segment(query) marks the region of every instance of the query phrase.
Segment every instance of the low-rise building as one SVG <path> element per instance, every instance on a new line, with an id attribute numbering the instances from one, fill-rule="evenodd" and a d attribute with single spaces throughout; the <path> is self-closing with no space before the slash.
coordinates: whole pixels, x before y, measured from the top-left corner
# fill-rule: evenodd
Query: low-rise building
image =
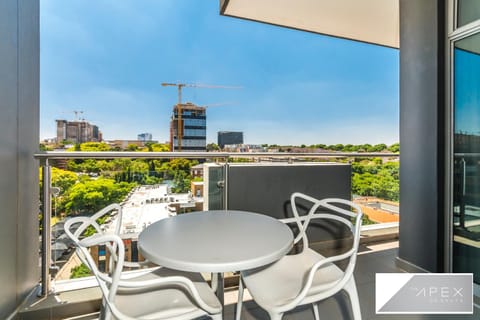
<path id="1" fill-rule="evenodd" d="M 363 212 L 370 220 L 378 223 L 399 222 L 399 204 L 396 202 L 386 200 L 373 197 L 360 197 L 353 200 L 358 204 L 361 208 Z"/>

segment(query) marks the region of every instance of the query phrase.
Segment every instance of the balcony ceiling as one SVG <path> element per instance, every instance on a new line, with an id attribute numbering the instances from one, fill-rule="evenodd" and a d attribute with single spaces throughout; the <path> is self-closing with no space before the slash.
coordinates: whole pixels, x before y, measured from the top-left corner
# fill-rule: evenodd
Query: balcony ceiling
<path id="1" fill-rule="evenodd" d="M 222 15 L 240 18 L 286 27 L 327 35 L 380 45 L 399 49 L 399 0 L 254 0 L 220 0 Z"/>

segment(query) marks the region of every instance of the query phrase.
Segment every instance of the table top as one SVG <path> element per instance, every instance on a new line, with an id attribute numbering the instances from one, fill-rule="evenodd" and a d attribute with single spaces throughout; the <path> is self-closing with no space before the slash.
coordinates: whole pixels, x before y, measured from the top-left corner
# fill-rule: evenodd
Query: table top
<path id="1" fill-rule="evenodd" d="M 241 271 L 266 265 L 279 259 L 289 252 L 293 244 L 293 234 L 289 227 L 283 223 L 269 216 L 244 211 L 224 210 L 214 210 L 188 213 L 164 219 L 154 223 L 148 227 L 139 235 L 138 246 L 142 255 L 149 260 L 159 265 L 178 270 L 196 272 L 218 272 Z"/>

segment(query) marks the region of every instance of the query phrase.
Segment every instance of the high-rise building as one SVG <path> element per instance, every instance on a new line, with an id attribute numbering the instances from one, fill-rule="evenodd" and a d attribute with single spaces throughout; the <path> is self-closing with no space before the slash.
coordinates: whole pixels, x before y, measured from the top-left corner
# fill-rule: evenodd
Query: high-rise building
<path id="1" fill-rule="evenodd" d="M 145 142 L 150 141 L 152 141 L 152 134 L 150 133 L 141 133 L 137 135 L 137 140 Z"/>
<path id="2" fill-rule="evenodd" d="M 236 144 L 234 145 L 239 145 L 243 144 L 243 132 L 223 131 L 219 131 L 218 134 L 218 144 L 221 149 L 223 149 L 225 145 L 231 145 Z"/>
<path id="3" fill-rule="evenodd" d="M 96 142 L 102 141 L 102 135 L 98 127 L 86 121 L 78 121 L 56 120 L 57 126 L 57 142 L 67 141 L 71 141 L 73 143 Z"/>
<path id="4" fill-rule="evenodd" d="M 188 103 L 179 105 L 174 105 L 173 112 L 170 124 L 170 149 L 173 151 L 206 151 L 206 108 L 197 106 L 192 103 Z M 179 109 L 181 110 L 180 118 L 179 122 Z"/>

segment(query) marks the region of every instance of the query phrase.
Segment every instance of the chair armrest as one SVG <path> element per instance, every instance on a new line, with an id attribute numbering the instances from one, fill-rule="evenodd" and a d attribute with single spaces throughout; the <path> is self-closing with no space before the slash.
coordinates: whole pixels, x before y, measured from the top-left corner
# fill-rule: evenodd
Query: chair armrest
<path id="1" fill-rule="evenodd" d="M 312 285 L 315 274 L 320 268 L 328 264 L 346 259 L 356 252 L 355 248 L 352 249 L 345 253 L 338 255 L 329 257 L 321 260 L 314 264 L 311 268 L 306 279 L 305 284 L 302 289 L 296 297 L 291 301 L 283 307 L 288 310 L 296 307 L 306 296 Z M 331 286 L 327 289 L 330 289 L 337 285 L 341 283 L 340 287 L 343 287 L 343 282 L 347 282 L 345 281 L 349 280 L 344 278 L 338 282 L 333 282 Z"/>
<path id="2" fill-rule="evenodd" d="M 79 241 L 79 244 L 84 247 L 89 247 L 108 243 L 113 242 L 117 244 L 118 245 L 122 244 L 123 246 L 123 242 L 119 236 L 115 234 L 95 234 L 88 237 L 84 238 Z"/>

